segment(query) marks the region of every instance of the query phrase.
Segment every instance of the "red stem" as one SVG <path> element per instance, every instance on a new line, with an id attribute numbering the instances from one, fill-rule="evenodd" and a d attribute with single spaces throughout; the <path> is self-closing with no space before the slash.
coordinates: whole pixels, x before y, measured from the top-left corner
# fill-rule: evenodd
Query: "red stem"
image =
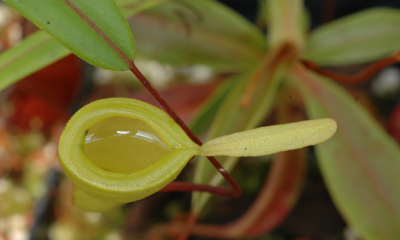
<path id="1" fill-rule="evenodd" d="M 68 0 L 64 0 L 67 4 L 101 36 L 121 57 L 128 65 L 132 72 L 161 105 L 165 110 L 187 134 L 194 142 L 201 146 L 202 142 L 197 137 L 188 127 L 183 121 L 167 103 L 164 99 L 138 69 L 134 64 L 109 38 L 84 14 Z M 218 171 L 222 174 L 225 179 L 232 187 L 232 189 L 228 189 L 220 187 L 207 186 L 190 183 L 171 183 L 164 188 L 164 190 L 177 190 L 192 191 L 197 189 L 200 191 L 205 191 L 229 197 L 237 197 L 241 195 L 241 191 L 240 187 L 232 177 L 221 165 L 214 157 L 207 157 Z M 196 216 L 191 216 L 185 230 L 181 233 L 180 239 L 186 239 L 196 220 Z"/>
<path id="2" fill-rule="evenodd" d="M 367 68 L 356 74 L 352 75 L 339 74 L 322 68 L 314 63 L 306 60 L 302 60 L 303 64 L 309 69 L 322 75 L 330 78 L 340 83 L 351 83 L 355 84 L 357 83 L 361 83 L 368 79 L 374 75 L 383 68 L 389 65 L 391 65 L 400 61 L 400 51 L 393 55 L 369 65 Z"/>
<path id="3" fill-rule="evenodd" d="M 192 191 L 204 191 L 228 197 L 238 197 L 241 195 L 241 191 L 240 187 L 230 174 L 225 170 L 215 157 L 207 157 L 216 169 L 222 174 L 225 179 L 230 185 L 233 189 L 228 189 L 221 187 L 215 187 L 211 186 L 205 187 L 207 185 L 201 185 L 190 183 L 184 184 L 180 183 L 176 184 L 173 182 L 166 186 L 164 191 L 168 191 L 168 189 L 173 189 L 181 191 L 190 191 L 190 187 L 192 187 Z M 167 112 L 195 143 L 201 146 L 203 144 L 184 122 L 168 104 L 164 99 L 144 76 L 137 68 L 132 61 L 127 61 L 132 72 L 161 105 L 165 110 Z"/>
<path id="4" fill-rule="evenodd" d="M 103 31 L 82 12 L 79 8 L 72 4 L 70 0 L 64 0 L 67 5 L 73 10 L 85 21 L 104 39 L 123 60 L 127 63 L 129 67 L 132 72 L 161 105 L 165 110 L 181 127 L 192 140 L 196 143 L 201 146 L 203 144 L 192 131 L 188 127 L 183 121 L 167 103 L 163 98 L 151 84 L 143 75 L 137 68 L 132 61 L 107 37 Z M 241 195 L 241 190 L 239 186 L 236 182 L 214 157 L 208 157 L 208 158 L 214 166 L 223 176 L 233 189 L 229 190 L 231 192 L 229 196 L 237 197 Z"/>

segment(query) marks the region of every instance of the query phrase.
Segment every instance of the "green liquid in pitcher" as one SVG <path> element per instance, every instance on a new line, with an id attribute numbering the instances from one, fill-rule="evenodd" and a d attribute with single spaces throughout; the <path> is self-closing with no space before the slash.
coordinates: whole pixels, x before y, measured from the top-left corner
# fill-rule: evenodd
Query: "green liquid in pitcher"
<path id="1" fill-rule="evenodd" d="M 84 153 L 91 162 L 98 167 L 109 172 L 130 174 L 144 169 L 153 164 L 172 151 L 162 140 L 158 133 L 143 121 L 133 118 L 119 116 L 107 118 L 98 122 L 89 129 L 85 138 Z"/>

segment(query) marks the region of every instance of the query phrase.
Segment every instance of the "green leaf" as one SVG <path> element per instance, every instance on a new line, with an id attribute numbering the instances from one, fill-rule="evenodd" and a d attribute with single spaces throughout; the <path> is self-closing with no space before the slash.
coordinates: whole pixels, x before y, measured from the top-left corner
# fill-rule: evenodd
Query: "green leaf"
<path id="1" fill-rule="evenodd" d="M 217 113 L 219 108 L 223 101 L 234 86 L 238 82 L 231 78 L 226 80 L 221 84 L 215 92 L 207 101 L 201 108 L 197 113 L 195 117 L 190 122 L 189 126 L 195 135 L 199 135 L 202 133 L 211 125 L 212 121 Z"/>
<path id="2" fill-rule="evenodd" d="M 27 76 L 45 67 L 67 55 L 71 52 L 50 35 L 43 31 L 39 30 L 31 36 L 25 39 L 19 44 L 7 50 L 7 51 L 0 55 L 0 91 L 6 87 Z M 145 10 L 165 1 L 163 0 L 142 0 L 138 2 L 138 0 L 117 0 L 116 2 L 123 12 L 125 17 L 128 17 L 138 12 Z"/>
<path id="3" fill-rule="evenodd" d="M 266 10 L 264 11 L 266 15 L 266 19 L 268 23 L 268 39 L 270 43 L 271 47 L 277 46 L 280 44 L 290 44 L 300 51 L 304 47 L 305 32 L 305 26 L 307 26 L 307 20 L 306 15 L 302 1 L 292 0 L 267 0 L 265 6 Z"/>
<path id="4" fill-rule="evenodd" d="M 61 1 L 47 0 L 5 0 L 5 2 L 14 8 L 31 21 L 54 37 L 58 40 L 75 54 L 88 62 L 98 67 L 114 70 L 124 70 L 129 69 L 128 61 L 133 61 L 135 51 L 133 39 L 126 21 L 117 6 L 113 0 L 97 0 L 95 3 L 87 0 L 65 0 Z"/>
<path id="5" fill-rule="evenodd" d="M 336 205 L 349 224 L 366 240 L 400 239 L 400 233 L 399 229 L 400 223 L 400 176 L 399 172 L 400 166 L 400 150 L 397 144 L 373 118 L 364 107 L 334 82 L 306 70 L 299 66 L 292 72 L 295 81 L 302 89 L 303 96 L 306 100 L 307 112 L 311 118 L 331 117 L 337 121 L 338 127 L 337 133 L 330 140 L 316 146 L 318 161 L 326 183 Z"/>
<path id="6" fill-rule="evenodd" d="M 218 112 L 211 127 L 208 138 L 209 139 L 237 132 L 254 128 L 260 125 L 272 109 L 274 101 L 283 73 L 291 59 L 290 51 L 285 48 L 278 48 L 265 56 L 255 71 L 240 77 L 236 85 L 225 99 Z M 212 165 L 203 157 L 199 159 L 196 169 L 194 181 L 198 183 L 207 183 L 214 186 L 222 183 L 223 179 L 222 175 L 214 169 Z M 193 211 L 198 214 L 203 208 L 209 199 L 211 195 L 207 193 L 194 193 L 193 198 Z M 219 161 L 229 173 L 237 163 L 238 157 L 217 157 Z M 255 84 L 248 103 L 243 107 L 243 97 L 247 92 L 249 84 Z"/>
<path id="7" fill-rule="evenodd" d="M 400 23 L 400 11 L 388 8 L 373 8 L 343 18 L 322 26 L 313 31 L 307 44 L 305 53 L 303 54 L 303 58 L 314 62 L 321 65 L 341 65 L 363 63 L 377 60 L 386 57 L 391 54 L 400 49 L 400 31 L 399 27 Z"/>
<path id="8" fill-rule="evenodd" d="M 45 32 L 41 31 L 38 31 L 24 40 L 22 43 L 17 46 L 12 48 L 0 55 L 0 91 L 6 87 L 40 69 L 68 55 L 71 52 L 63 46 L 56 40 Z"/>
<path id="9" fill-rule="evenodd" d="M 235 133 L 215 138 L 204 143 L 201 147 L 201 156 L 227 156 L 238 157 L 263 156 L 273 154 L 284 151 L 303 148 L 309 146 L 315 145 L 325 141 L 333 136 L 337 128 L 336 123 L 333 119 L 327 118 L 323 118 L 319 119 L 309 120 L 292 123 L 282 124 L 271 126 L 266 126 Z"/>
<path id="10" fill-rule="evenodd" d="M 119 8 L 124 16 L 127 18 L 140 12 L 152 8 L 165 2 L 172 1 L 170 0 L 115 0 L 116 3 Z"/>
<path id="11" fill-rule="evenodd" d="M 266 44 L 262 33 L 253 25 L 235 12 L 216 1 L 210 0 L 195 1 L 191 0 L 181 0 L 168 2 L 142 13 L 136 15 L 128 20 L 137 46 L 137 54 L 166 63 L 175 65 L 204 64 L 208 65 L 219 71 L 229 71 L 240 72 L 248 69 L 261 59 L 266 49 Z"/>

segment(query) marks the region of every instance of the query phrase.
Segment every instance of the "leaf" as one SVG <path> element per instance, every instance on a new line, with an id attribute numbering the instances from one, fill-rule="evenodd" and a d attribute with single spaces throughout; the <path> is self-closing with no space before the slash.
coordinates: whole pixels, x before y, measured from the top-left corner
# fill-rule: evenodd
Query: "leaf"
<path id="1" fill-rule="evenodd" d="M 40 30 L 38 31 L 22 41 L 19 45 L 13 47 L 0 55 L 0 91 L 6 87 L 27 76 L 60 59 L 71 52 L 51 36 L 45 32 Z M 125 17 L 130 17 L 131 15 L 164 2 L 160 0 L 142 0 L 138 2 L 137 0 L 117 0 L 116 2 L 123 12 Z"/>
<path id="2" fill-rule="evenodd" d="M 126 18 L 130 16 L 134 15 L 142 11 L 152 8 L 161 4 L 165 2 L 172 1 L 170 0 L 115 0 L 116 3 L 122 13 Z"/>
<path id="3" fill-rule="evenodd" d="M 82 0 L 60 0 L 56 1 L 52 0 L 6 0 L 5 2 L 14 8 L 31 21 L 54 37 L 75 54 L 90 63 L 98 67 L 113 70 L 124 70 L 129 69 L 128 61 L 133 61 L 135 51 L 133 39 L 126 21 L 117 6 L 113 0 L 97 0 L 95 5 L 92 1 Z"/>
<path id="4" fill-rule="evenodd" d="M 202 106 L 195 116 L 190 122 L 189 126 L 192 131 L 195 135 L 199 135 L 202 133 L 211 125 L 212 121 L 217 113 L 219 108 L 224 100 L 228 94 L 232 89 L 237 82 L 237 78 L 233 79 L 228 79 L 218 87 L 210 98 Z"/>
<path id="5" fill-rule="evenodd" d="M 400 25 L 400 11 L 388 8 L 373 8 L 354 14 L 324 25 L 318 28 L 311 33 L 303 58 L 314 62 L 321 65 L 341 65 L 363 63 L 377 60 L 388 56 L 400 49 L 400 31 L 398 26 Z"/>
<path id="6" fill-rule="evenodd" d="M 318 161 L 326 183 L 336 205 L 349 224 L 366 240 L 395 239 L 400 239 L 400 208 L 399 204 L 400 200 L 400 177 L 399 173 L 400 165 L 400 149 L 396 143 L 362 106 L 336 84 L 325 78 L 307 71 L 298 65 L 292 72 L 294 80 L 303 91 L 303 96 L 306 100 L 307 111 L 311 118 L 331 117 L 337 121 L 338 125 L 337 133 L 330 140 L 316 146 Z"/>
<path id="7" fill-rule="evenodd" d="M 254 65 L 257 61 L 261 59 L 266 49 L 266 44 L 262 33 L 254 26 L 235 12 L 216 1 L 210 0 L 195 1 L 189 0 L 182 0 L 168 2 L 142 13 L 140 13 L 129 19 L 130 26 L 137 46 L 137 54 L 166 63 L 177 65 L 200 64 L 205 64 L 210 66 L 219 71 L 229 71 L 240 72 L 245 70 Z"/>
<path id="8" fill-rule="evenodd" d="M 235 157 L 254 156 L 262 156 L 290 150 L 302 148 L 308 146 L 315 145 L 325 141 L 333 136 L 336 131 L 336 122 L 329 118 L 320 118 L 322 119 L 307 120 L 294 123 L 281 124 L 272 126 L 261 127 L 245 131 L 234 133 L 216 138 L 206 142 L 201 147 L 201 155 L 206 156 L 231 156 Z"/>
<path id="9" fill-rule="evenodd" d="M 297 43 L 301 46 L 301 34 L 296 31 L 290 31 L 290 28 L 281 32 L 279 37 L 273 41 L 274 47 L 264 57 L 258 64 L 256 70 L 247 76 L 244 76 L 227 97 L 220 109 L 211 127 L 208 139 L 210 139 L 232 133 L 251 129 L 259 126 L 268 115 L 272 109 L 275 97 L 284 72 L 295 58 L 299 50 Z M 214 186 L 221 184 L 223 179 L 221 175 L 214 170 L 210 163 L 203 158 L 199 159 L 195 174 L 194 181 L 198 183 L 206 183 Z M 284 19 L 271 18 L 268 23 L 270 27 L 281 26 L 281 21 L 285 21 L 288 25 L 301 27 L 304 22 L 297 21 L 301 16 L 302 11 L 296 11 L 292 6 L 297 6 L 295 2 L 286 1 L 281 10 L 284 12 L 293 12 L 295 16 L 288 14 L 283 15 Z M 211 194 L 203 193 L 194 193 L 192 203 L 192 209 L 196 215 L 201 211 L 209 199 Z M 227 172 L 231 171 L 236 164 L 238 159 L 237 157 L 218 158 Z M 266 14 L 271 15 L 275 8 L 266 8 Z"/>
<path id="10" fill-rule="evenodd" d="M 279 225 L 286 217 L 295 205 L 301 193 L 305 177 L 307 152 L 307 148 L 302 148 L 297 150 L 281 152 L 275 155 L 273 161 L 272 165 L 265 182 L 257 197 L 249 209 L 241 217 L 234 221 L 223 225 L 214 226 L 199 224 L 195 225 L 193 230 L 196 234 L 216 237 L 223 236 L 233 238 L 253 238 L 267 233 Z M 287 89 L 287 91 L 283 91 L 284 94 L 280 94 L 277 112 L 279 123 L 295 122 L 304 120 L 305 116 L 302 112 L 297 111 L 298 107 L 294 99 L 287 99 L 286 94 L 298 96 L 291 89 Z"/>
<path id="11" fill-rule="evenodd" d="M 283 43 L 289 43 L 293 46 L 298 50 L 302 49 L 304 45 L 305 34 L 306 18 L 306 14 L 304 10 L 303 2 L 295 0 L 267 0 L 265 6 L 266 10 L 265 13 L 267 17 L 268 25 L 268 39 L 271 47 L 276 46 Z"/>
<path id="12" fill-rule="evenodd" d="M 212 124 L 208 138 L 210 139 L 232 133 L 250 129 L 259 126 L 272 109 L 274 101 L 281 79 L 282 74 L 291 58 L 291 53 L 284 47 L 274 50 L 265 56 L 263 60 L 255 71 L 249 74 L 240 77 L 239 81 L 226 98 L 219 110 Z M 198 183 L 208 183 L 212 185 L 218 185 L 222 183 L 222 177 L 205 158 L 200 158 L 197 165 L 194 180 Z M 194 193 L 193 200 L 193 211 L 198 214 L 207 202 L 211 195 L 206 193 Z M 217 158 L 227 171 L 231 171 L 236 164 L 238 159 L 237 157 Z M 241 105 L 243 96 L 246 91 L 246 86 L 250 83 L 254 83 L 254 89 L 246 106 Z"/>
<path id="13" fill-rule="evenodd" d="M 223 224 L 196 224 L 191 231 L 193 235 L 211 238 L 235 239 L 242 238 L 248 239 L 263 235 L 267 233 L 279 225 L 286 217 L 295 205 L 301 194 L 301 190 L 305 179 L 307 150 L 306 147 L 298 150 L 281 152 L 276 154 L 265 182 L 262 187 L 257 197 L 248 210 L 240 217 L 234 221 Z M 280 96 L 277 110 L 278 122 L 283 123 L 294 122 L 304 120 L 305 116 L 304 111 L 298 111 L 299 107 L 297 103 L 301 100 L 297 98 L 298 94 L 294 93 L 292 89 L 287 89 L 290 91 L 284 91 Z M 180 233 L 185 226 L 185 223 L 175 222 L 162 226 L 168 229 L 169 233 L 175 232 Z M 296 96 L 296 100 L 287 97 L 288 94 Z"/>
<path id="14" fill-rule="evenodd" d="M 40 31 L 30 36 L 17 46 L 12 48 L 0 55 L 0 90 L 1 90 L 17 81 L 46 66 L 68 55 L 71 52 L 63 46 L 56 40 L 45 32 Z"/>

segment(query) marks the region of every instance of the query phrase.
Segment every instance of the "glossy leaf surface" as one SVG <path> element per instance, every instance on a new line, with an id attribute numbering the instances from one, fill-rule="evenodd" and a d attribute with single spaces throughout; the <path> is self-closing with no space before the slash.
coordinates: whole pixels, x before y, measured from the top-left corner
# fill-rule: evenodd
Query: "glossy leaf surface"
<path id="1" fill-rule="evenodd" d="M 0 57 L 0 91 L 11 84 L 39 70 L 48 65 L 69 54 L 71 51 L 51 36 L 42 30 L 38 30 L 37 32 L 25 39 L 19 44 L 6 51 Z M 117 0 L 116 2 L 125 17 L 130 17 L 131 15 L 155 6 L 155 5 L 160 4 L 165 1 L 157 0 L 148 0 L 144 1 L 130 0 Z"/>
<path id="2" fill-rule="evenodd" d="M 255 26 L 233 11 L 216 1 L 212 0 L 193 1 L 191 0 L 181 0 L 168 2 L 144 12 L 140 13 L 129 19 L 129 23 L 137 46 L 137 54 L 166 63 L 177 65 L 200 64 L 205 64 L 210 66 L 217 70 L 224 71 L 232 71 L 236 72 L 243 71 L 253 64 L 260 60 L 266 49 L 266 44 L 262 34 Z"/>
<path id="3" fill-rule="evenodd" d="M 31 0 L 27 1 L 13 0 L 4 1 L 31 21 L 54 37 L 75 54 L 90 63 L 98 67 L 114 70 L 125 70 L 129 68 L 127 61 L 133 61 L 135 49 L 133 40 L 127 23 L 117 6 L 113 0 L 98 0 L 94 5 L 92 1 L 82 0 L 65 0 L 61 1 L 47 0 Z"/>
<path id="4" fill-rule="evenodd" d="M 316 151 L 318 159 L 324 178 L 335 203 L 347 221 L 366 240 L 393 239 L 400 239 L 400 232 L 398 227 L 400 223 L 400 192 L 399 188 L 400 182 L 400 150 L 397 144 L 357 101 L 335 83 L 308 71 L 299 66 L 292 73 L 295 77 L 294 81 L 303 89 L 303 95 L 306 100 L 308 114 L 312 118 L 330 117 L 336 120 L 338 124 L 337 133 L 330 140 L 316 146 Z"/>
<path id="5" fill-rule="evenodd" d="M 324 25 L 316 29 L 311 33 L 303 58 L 314 62 L 321 65 L 341 65 L 363 63 L 377 60 L 388 56 L 400 49 L 400 31 L 399 27 L 400 23 L 400 10 L 385 8 L 375 8 L 362 11 Z"/>

